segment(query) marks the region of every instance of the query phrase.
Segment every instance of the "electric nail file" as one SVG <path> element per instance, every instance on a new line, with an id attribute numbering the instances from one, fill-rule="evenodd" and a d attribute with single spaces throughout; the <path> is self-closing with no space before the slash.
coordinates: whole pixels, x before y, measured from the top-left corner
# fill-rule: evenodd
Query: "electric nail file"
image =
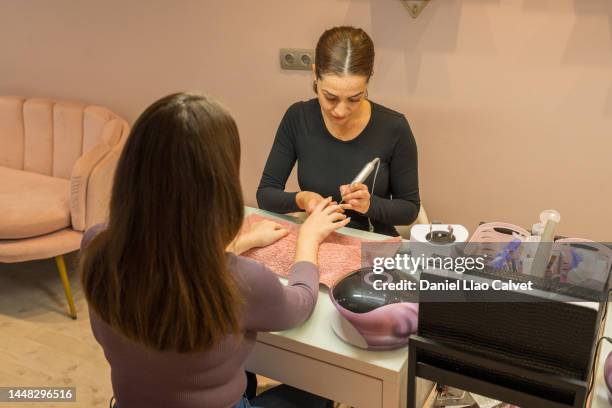
<path id="1" fill-rule="evenodd" d="M 376 167 L 380 161 L 381 160 L 377 157 L 372 160 L 373 161 L 368 162 L 351 182 L 350 185 L 356 184 L 357 183 L 363 183 Z M 343 204 L 344 200 L 341 200 L 339 204 Z"/>

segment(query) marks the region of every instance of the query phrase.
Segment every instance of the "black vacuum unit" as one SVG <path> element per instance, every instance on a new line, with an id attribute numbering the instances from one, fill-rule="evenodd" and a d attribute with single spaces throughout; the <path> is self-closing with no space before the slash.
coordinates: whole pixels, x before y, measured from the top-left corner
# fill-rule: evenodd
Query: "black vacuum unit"
<path id="1" fill-rule="evenodd" d="M 601 323 L 605 317 L 607 284 L 604 292 L 573 288 L 564 292 L 558 290 L 552 297 L 548 283 L 531 276 L 520 275 L 513 278 L 520 280 L 528 279 L 533 282 L 533 294 L 521 293 L 510 291 L 470 291 L 450 289 L 446 291 L 419 291 L 420 305 L 418 335 L 457 350 L 488 359 L 528 369 L 534 373 L 533 378 L 517 378 L 506 372 L 502 372 L 465 361 L 457 361 L 434 352 L 423 353 L 420 358 L 451 371 L 479 375 L 485 372 L 487 380 L 499 384 L 519 385 L 524 391 L 537 395 L 545 395 L 554 400 L 560 401 L 571 400 L 574 396 L 549 383 L 538 381 L 538 373 L 549 374 L 587 386 L 593 368 L 595 351 Z M 483 282 L 491 284 L 496 276 L 483 272 L 481 276 L 463 275 L 441 271 L 429 270 L 422 273 L 420 279 L 433 283 L 449 285 L 455 284 L 462 288 L 464 280 Z"/>

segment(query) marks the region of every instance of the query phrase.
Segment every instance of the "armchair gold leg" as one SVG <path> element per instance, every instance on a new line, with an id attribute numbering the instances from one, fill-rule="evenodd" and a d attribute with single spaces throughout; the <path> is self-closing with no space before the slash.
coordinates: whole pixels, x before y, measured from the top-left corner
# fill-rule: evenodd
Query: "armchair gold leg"
<path id="1" fill-rule="evenodd" d="M 70 314 L 73 319 L 77 318 L 76 310 L 74 302 L 72 295 L 65 264 L 63 255 L 55 257 L 56 262 L 62 282 L 64 287 L 66 298 L 67 298 L 70 310 Z"/>

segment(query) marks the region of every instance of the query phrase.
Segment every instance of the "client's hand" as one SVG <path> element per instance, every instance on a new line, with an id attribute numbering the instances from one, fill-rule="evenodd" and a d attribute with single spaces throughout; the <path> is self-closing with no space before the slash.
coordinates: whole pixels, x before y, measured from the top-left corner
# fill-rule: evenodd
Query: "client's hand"
<path id="1" fill-rule="evenodd" d="M 364 214 L 369 210 L 370 204 L 370 194 L 367 185 L 360 183 L 356 183 L 351 185 L 344 185 L 340 186 L 340 193 L 345 204 L 343 204 L 344 208 L 353 210 L 358 212 Z"/>
<path id="2" fill-rule="evenodd" d="M 227 246 L 226 250 L 237 255 L 256 247 L 261 247 L 269 245 L 275 242 L 288 234 L 290 232 L 277 223 L 267 220 L 262 220 L 253 224 L 248 231 L 240 232 L 238 234 L 232 242 Z"/>
<path id="3" fill-rule="evenodd" d="M 300 227 L 298 239 L 307 237 L 314 240 L 318 244 L 325 240 L 329 234 L 335 230 L 345 226 L 350 222 L 350 218 L 343 214 L 338 212 L 340 206 L 336 204 L 332 204 L 332 198 L 328 197 L 317 204 L 310 215 Z"/>
<path id="4" fill-rule="evenodd" d="M 335 230 L 345 226 L 350 222 L 350 217 L 338 212 L 340 205 L 330 205 L 332 198 L 328 197 L 317 204 L 310 215 L 301 226 L 299 231 L 296 252 L 296 262 L 301 261 L 308 261 L 317 264 L 318 256 L 318 248 L 320 243 Z"/>
<path id="5" fill-rule="evenodd" d="M 277 223 L 269 220 L 263 220 L 253 224 L 250 229 L 246 234 L 249 241 L 252 247 L 264 247 L 269 245 L 286 236 L 289 232 L 288 230 Z"/>

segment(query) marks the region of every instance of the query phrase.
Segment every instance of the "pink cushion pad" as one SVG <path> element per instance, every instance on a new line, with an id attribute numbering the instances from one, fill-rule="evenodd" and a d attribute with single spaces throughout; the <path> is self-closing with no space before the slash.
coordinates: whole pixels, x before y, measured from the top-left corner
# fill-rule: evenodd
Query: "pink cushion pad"
<path id="1" fill-rule="evenodd" d="M 71 225 L 69 205 L 70 195 L 70 184 L 68 180 L 9 168 L 0 166 L 0 239 L 14 239 L 38 236 L 63 229 Z"/>
<path id="2" fill-rule="evenodd" d="M 361 268 L 361 242 L 401 242 L 401 237 L 392 238 L 381 241 L 369 241 L 333 232 L 321 245 L 318 256 L 320 273 L 320 282 L 329 287 L 346 275 L 355 270 Z M 262 262 L 280 276 L 287 277 L 294 262 L 297 237 L 299 225 L 290 222 L 269 218 L 257 214 L 253 214 L 246 217 L 242 230 L 248 230 L 253 223 L 268 219 L 278 223 L 291 231 L 288 235 L 273 244 L 263 248 L 256 248 L 244 253 L 243 256 Z"/>
<path id="3" fill-rule="evenodd" d="M 65 254 L 79 249 L 83 233 L 75 231 L 70 228 L 66 228 L 58 231 L 36 237 L 21 239 L 10 240 L 4 239 L 0 240 L 0 263 L 11 263 L 27 261 L 37 259 L 46 259 Z"/>

